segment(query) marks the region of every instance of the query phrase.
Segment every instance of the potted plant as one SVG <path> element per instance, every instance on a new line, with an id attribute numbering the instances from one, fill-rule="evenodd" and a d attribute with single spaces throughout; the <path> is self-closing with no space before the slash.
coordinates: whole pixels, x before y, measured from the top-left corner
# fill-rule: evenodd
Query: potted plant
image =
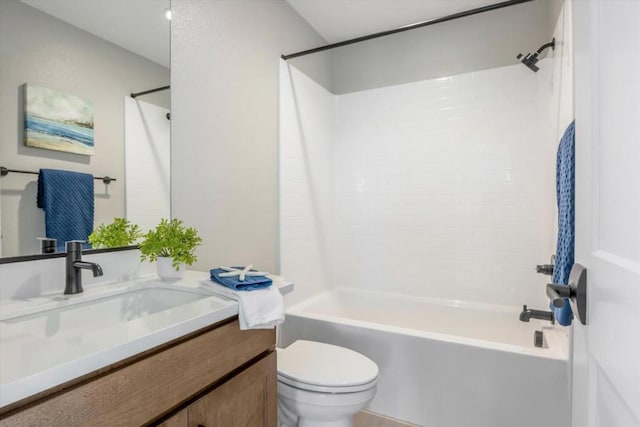
<path id="1" fill-rule="evenodd" d="M 158 275 L 162 280 L 170 281 L 179 279 L 183 277 L 185 269 L 185 265 L 192 265 L 197 259 L 194 252 L 197 246 L 201 244 L 202 240 L 195 229 L 190 227 L 185 227 L 182 221 L 178 219 L 166 220 L 168 219 L 162 219 L 155 229 L 148 232 L 139 246 L 141 253 L 141 260 L 158 261 L 157 267 Z"/>
<path id="2" fill-rule="evenodd" d="M 107 248 L 129 246 L 134 245 L 139 238 L 143 235 L 138 225 L 132 223 L 126 219 L 116 217 L 112 223 L 107 225 L 101 224 L 87 237 L 93 248 Z"/>

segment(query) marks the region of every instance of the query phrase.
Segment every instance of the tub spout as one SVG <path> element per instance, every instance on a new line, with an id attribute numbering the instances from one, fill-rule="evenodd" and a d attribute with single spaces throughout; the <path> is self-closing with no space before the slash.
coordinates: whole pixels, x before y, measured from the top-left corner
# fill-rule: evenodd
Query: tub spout
<path id="1" fill-rule="evenodd" d="M 549 311 L 536 310 L 532 309 L 528 309 L 526 305 L 523 305 L 523 310 L 520 314 L 519 319 L 524 322 L 529 322 L 531 318 L 549 321 L 553 324 L 555 324 L 555 320 L 553 312 Z"/>

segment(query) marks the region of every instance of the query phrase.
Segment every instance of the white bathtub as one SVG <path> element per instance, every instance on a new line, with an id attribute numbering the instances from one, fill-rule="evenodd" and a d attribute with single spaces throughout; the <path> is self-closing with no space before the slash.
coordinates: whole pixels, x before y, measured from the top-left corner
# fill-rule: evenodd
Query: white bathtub
<path id="1" fill-rule="evenodd" d="M 538 427 L 557 426 L 566 427 L 570 425 L 569 349 L 568 328 L 552 327 L 549 322 L 533 320 L 529 323 L 518 321 L 519 308 L 436 300 L 349 289 L 338 289 L 319 295 L 288 309 L 286 320 L 280 332 L 279 343 L 284 348 L 297 339 L 308 339 L 340 345 L 365 354 L 377 363 L 381 370 L 377 394 L 369 410 L 428 427 Z M 535 330 L 543 330 L 545 338 L 544 348 L 533 346 Z"/>

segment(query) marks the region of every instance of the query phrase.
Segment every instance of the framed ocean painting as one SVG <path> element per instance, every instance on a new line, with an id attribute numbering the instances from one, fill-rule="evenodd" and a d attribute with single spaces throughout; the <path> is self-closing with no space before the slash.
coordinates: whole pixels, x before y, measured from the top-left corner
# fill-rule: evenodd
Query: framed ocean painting
<path id="1" fill-rule="evenodd" d="M 86 155 L 94 155 L 94 126 L 93 103 L 75 96 L 46 88 L 27 84 L 24 89 L 25 93 L 24 142 L 27 146 Z"/>

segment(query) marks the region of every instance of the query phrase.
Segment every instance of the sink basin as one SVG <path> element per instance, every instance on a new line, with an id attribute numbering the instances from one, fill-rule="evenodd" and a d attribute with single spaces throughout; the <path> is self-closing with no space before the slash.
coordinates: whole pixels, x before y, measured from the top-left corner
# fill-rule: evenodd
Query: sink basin
<path id="1" fill-rule="evenodd" d="M 237 302 L 217 297 L 202 281 L 208 281 L 208 273 L 187 271 L 183 280 L 171 283 L 161 282 L 153 277 L 106 283 L 84 289 L 84 293 L 75 295 L 47 294 L 30 298 L 0 302 L 0 408 L 135 355 L 227 319 L 239 313 Z"/>
<path id="2" fill-rule="evenodd" d="M 178 289 L 164 288 L 145 288 L 143 289 L 134 289 L 119 294 L 101 297 L 87 301 L 76 297 L 56 297 L 57 301 L 64 305 L 29 314 L 8 318 L 0 321 L 0 325 L 9 327 L 14 334 L 26 333 L 40 337 L 54 339 L 80 335 L 89 331 L 96 331 L 104 327 L 124 322 L 131 321 L 205 298 L 211 297 L 211 295 Z"/>

